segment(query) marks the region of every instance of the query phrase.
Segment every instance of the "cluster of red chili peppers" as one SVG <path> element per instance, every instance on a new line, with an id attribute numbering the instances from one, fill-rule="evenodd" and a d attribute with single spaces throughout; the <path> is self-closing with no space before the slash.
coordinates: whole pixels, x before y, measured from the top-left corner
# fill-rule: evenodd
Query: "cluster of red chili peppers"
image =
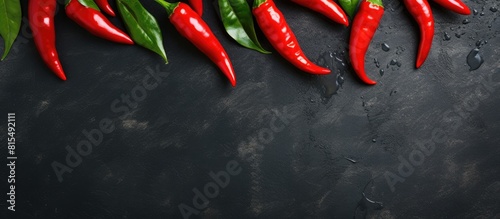
<path id="1" fill-rule="evenodd" d="M 384 8 L 381 0 L 361 0 L 359 9 L 354 19 L 351 29 L 351 33 L 349 47 L 349 54 L 351 62 L 355 72 L 362 81 L 367 84 L 373 85 L 377 82 L 368 77 L 365 71 L 364 66 L 365 54 L 374 35 L 384 12 Z M 410 13 L 418 23 L 420 30 L 420 40 L 416 64 L 416 68 L 421 67 L 428 55 L 432 44 L 434 33 L 434 19 L 429 4 L 426 0 L 402 0 Z M 459 0 L 434 0 L 435 2 L 452 11 L 466 15 L 470 14 L 470 9 L 464 3 Z"/>
<path id="2" fill-rule="evenodd" d="M 49 68 L 62 80 L 67 80 L 61 63 L 59 59 L 55 44 L 56 45 L 54 20 L 57 4 L 57 0 L 30 0 L 28 4 L 29 18 L 30 26 L 33 32 L 34 40 L 36 46 L 42 58 Z M 125 33 L 113 25 L 97 8 L 93 0 L 84 1 L 90 5 L 86 6 L 77 0 L 67 0 L 65 11 L 68 17 L 87 30 L 91 33 L 97 36 L 114 42 L 126 44 L 134 44 L 133 40 Z M 109 14 L 114 15 L 113 11 L 106 0 L 98 0 L 97 3 Z"/>
<path id="3" fill-rule="evenodd" d="M 265 36 L 277 52 L 285 59 L 302 71 L 312 74 L 330 74 L 330 69 L 319 66 L 310 61 L 303 52 L 293 32 L 287 23 L 282 12 L 278 9 L 273 0 L 254 0 L 253 9 L 248 8 L 246 0 L 219 0 L 219 4 L 227 19 L 223 21 L 228 33 L 239 31 L 234 38 L 245 47 L 251 48 L 263 53 L 268 53 L 259 44 L 254 31 L 252 15 Z M 228 54 L 202 18 L 203 10 L 203 0 L 189 0 L 189 5 L 181 2 L 171 3 L 161 0 L 155 0 L 165 8 L 169 16 L 169 20 L 179 33 L 191 42 L 201 51 L 208 56 L 229 80 L 232 85 L 236 86 L 236 76 Z M 377 83 L 367 76 L 364 65 L 366 52 L 379 24 L 384 12 L 382 0 L 361 0 L 356 14 L 352 22 L 351 33 L 349 43 L 349 55 L 351 63 L 355 72 L 364 83 L 372 85 Z M 115 42 L 125 44 L 134 44 L 134 40 L 124 32 L 113 25 L 100 10 L 111 16 L 116 16 L 107 0 L 67 0 L 65 10 L 68 17 L 96 36 Z M 29 0 L 29 20 L 34 36 L 35 44 L 42 58 L 50 69 L 62 80 L 67 80 L 55 46 L 55 33 L 54 18 L 57 4 L 56 0 Z M 424 63 L 430 50 L 434 34 L 434 21 L 428 0 L 403 0 L 406 7 L 417 22 L 420 28 L 420 40 L 416 64 L 417 69 Z M 332 0 L 290 0 L 293 2 L 317 12 L 338 23 L 348 26 L 349 22 L 348 17 L 341 8 Z M 459 0 L 433 0 L 437 3 L 452 11 L 465 15 L 470 14 L 469 8 Z M 160 41 L 161 49 L 154 50 L 151 42 L 144 42 L 137 39 L 138 44 L 147 46 L 162 55 L 163 46 Z M 354 12 L 358 0 L 340 0 L 350 2 L 348 11 L 350 15 Z M 139 0 L 121 0 L 128 1 L 140 5 Z M 132 31 L 132 37 L 136 36 L 137 31 Z M 147 16 L 142 16 L 146 19 L 152 19 Z"/>

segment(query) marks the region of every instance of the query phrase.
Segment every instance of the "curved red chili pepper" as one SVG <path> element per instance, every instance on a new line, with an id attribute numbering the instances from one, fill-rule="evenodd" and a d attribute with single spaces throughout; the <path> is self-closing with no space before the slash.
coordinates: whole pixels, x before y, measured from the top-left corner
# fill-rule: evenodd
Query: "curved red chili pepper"
<path id="1" fill-rule="evenodd" d="M 460 14 L 466 15 L 470 15 L 471 13 L 471 12 L 467 5 L 460 0 L 434 0 L 436 3 L 450 10 Z"/>
<path id="2" fill-rule="evenodd" d="M 349 46 L 349 54 L 351 62 L 355 72 L 362 81 L 367 84 L 372 85 L 376 84 L 376 81 L 371 80 L 366 74 L 365 69 L 365 55 L 372 39 L 376 31 L 384 12 L 384 9 L 381 3 L 377 4 L 373 3 L 368 0 L 363 0 L 360 4 L 359 9 L 353 21 L 351 28 L 351 32 Z"/>
<path id="3" fill-rule="evenodd" d="M 83 5 L 77 0 L 70 0 L 66 7 L 66 13 L 68 17 L 87 30 L 91 33 L 97 36 L 114 42 L 126 44 L 134 44 L 131 38 L 125 33 L 116 27 L 100 12 L 92 8 L 87 7 Z"/>
<path id="4" fill-rule="evenodd" d="M 225 50 L 211 30 L 210 28 L 197 13 L 186 4 L 181 2 L 177 3 L 169 3 L 162 0 L 155 0 L 159 3 L 164 6 L 169 14 L 169 19 L 170 21 L 181 35 L 186 38 L 211 59 L 219 68 L 229 80 L 233 87 L 236 85 L 236 79 L 233 67 L 228 55 Z"/>
<path id="5" fill-rule="evenodd" d="M 197 12 L 200 17 L 203 15 L 203 0 L 189 0 L 189 3 L 193 10 Z"/>
<path id="6" fill-rule="evenodd" d="M 313 63 L 306 57 L 299 44 L 294 34 L 291 30 L 280 10 L 276 6 L 273 0 L 265 0 L 265 2 L 260 1 L 261 4 L 256 0 L 256 8 L 254 5 L 253 13 L 259 26 L 273 47 L 287 60 L 295 66 L 303 71 L 313 74 L 327 74 L 331 72 L 329 69 L 318 66 Z"/>
<path id="7" fill-rule="evenodd" d="M 294 2 L 300 5 L 315 11 L 327 17 L 333 21 L 341 24 L 347 26 L 349 25 L 349 22 L 347 16 L 344 12 L 334 1 L 330 0 L 292 0 L 292 2 Z"/>
<path id="8" fill-rule="evenodd" d="M 428 55 L 431 48 L 434 34 L 434 20 L 430 6 L 427 0 L 403 0 L 406 7 L 409 10 L 410 14 L 414 17 L 418 24 L 420 29 L 420 42 L 419 47 L 416 64 L 416 68 L 419 68 L 425 61 Z"/>
<path id="9" fill-rule="evenodd" d="M 115 12 L 114 11 L 108 2 L 108 0 L 95 0 L 95 2 L 99 7 L 102 10 L 109 15 L 114 17 L 115 16 Z"/>
<path id="10" fill-rule="evenodd" d="M 56 49 L 56 44 L 54 20 L 57 4 L 57 0 L 30 0 L 28 3 L 28 12 L 29 22 L 33 35 L 35 45 L 40 55 L 48 67 L 62 80 L 66 80 L 66 77 L 59 59 L 57 50 Z"/>

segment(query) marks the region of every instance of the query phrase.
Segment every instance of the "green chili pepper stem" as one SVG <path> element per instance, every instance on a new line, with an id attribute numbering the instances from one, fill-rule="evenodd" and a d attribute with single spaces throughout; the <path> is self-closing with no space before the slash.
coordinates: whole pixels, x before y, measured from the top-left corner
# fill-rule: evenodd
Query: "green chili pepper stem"
<path id="1" fill-rule="evenodd" d="M 376 5 L 383 7 L 383 3 L 382 0 L 366 0 L 369 2 Z"/>
<path id="2" fill-rule="evenodd" d="M 257 8 L 258 7 L 267 1 L 268 0 L 255 0 L 253 6 L 253 8 Z"/>
<path id="3" fill-rule="evenodd" d="M 175 8 L 179 5 L 179 2 L 174 3 L 170 3 L 163 0 L 154 0 L 158 3 L 164 7 L 169 15 L 170 15 L 174 12 Z"/>

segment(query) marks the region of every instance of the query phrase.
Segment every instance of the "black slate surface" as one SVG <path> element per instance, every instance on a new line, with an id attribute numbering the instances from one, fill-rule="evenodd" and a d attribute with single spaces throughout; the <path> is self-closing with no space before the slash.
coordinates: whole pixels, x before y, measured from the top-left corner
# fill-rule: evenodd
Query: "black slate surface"
<path id="1" fill-rule="evenodd" d="M 142 1 L 160 22 L 170 63 L 164 66 L 160 57 L 140 47 L 117 45 L 92 36 L 68 19 L 61 9 L 57 15 L 57 46 L 69 80 L 61 83 L 46 67 L 34 47 L 26 22 L 10 56 L 0 64 L 1 153 L 3 158 L 1 218 L 182 218 L 181 208 L 192 213 L 192 218 L 499 218 L 500 181 L 499 177 L 500 107 L 499 13 L 489 8 L 499 6 L 500 1 L 464 0 L 478 14 L 469 16 L 457 15 L 431 3 L 436 21 L 436 29 L 432 51 L 422 69 L 414 69 L 419 34 L 418 28 L 399 1 L 388 0 L 384 17 L 367 54 L 366 67 L 370 76 L 380 82 L 375 86 L 366 86 L 357 80 L 345 60 L 349 30 L 287 1 L 277 1 L 306 53 L 313 60 L 334 70 L 330 76 L 311 76 L 296 70 L 276 53 L 264 55 L 240 47 L 226 35 L 210 1 L 205 1 L 205 19 L 228 51 L 237 72 L 238 85 L 234 89 L 210 61 L 177 33 L 168 21 L 166 13 L 152 1 Z M 16 112 L 16 212 L 8 211 L 7 156 L 7 112 Z M 96 133 L 102 121 L 111 121 L 113 130 L 94 143 L 87 156 L 69 158 L 69 164 L 65 158 L 86 141 L 85 132 Z M 476 70 L 470 72 L 465 59 L 478 40 L 482 40 L 479 52 L 485 62 Z M 143 93 L 142 81 L 152 74 L 162 74 L 160 84 Z M 59 180 L 53 167 L 56 162 L 68 167 Z M 134 94 L 136 99 L 128 105 L 121 101 Z M 259 31 L 259 36 L 265 48 L 272 48 Z M 387 43 L 391 50 L 382 51 L 381 43 Z M 389 65 L 395 58 L 401 65 Z M 113 22 L 121 27 L 119 19 L 113 18 Z M 221 177 L 218 183 L 210 174 Z"/>

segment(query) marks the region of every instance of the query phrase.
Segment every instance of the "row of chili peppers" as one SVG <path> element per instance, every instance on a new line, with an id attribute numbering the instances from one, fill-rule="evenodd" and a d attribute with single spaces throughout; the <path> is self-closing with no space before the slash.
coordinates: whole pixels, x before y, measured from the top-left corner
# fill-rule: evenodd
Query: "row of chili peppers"
<path id="1" fill-rule="evenodd" d="M 260 45 L 256 35 L 253 22 L 253 17 L 261 30 L 275 50 L 284 58 L 299 69 L 308 73 L 321 75 L 330 73 L 330 69 L 319 66 L 308 59 L 302 50 L 293 32 L 287 23 L 282 13 L 275 4 L 273 0 L 255 0 L 251 10 L 246 0 L 218 0 L 221 18 L 228 34 L 243 46 L 266 54 L 270 53 Z M 132 44 L 136 43 L 159 54 L 167 62 L 161 31 L 155 19 L 141 4 L 138 0 L 117 0 L 118 9 L 130 36 L 112 24 L 100 10 L 114 17 L 115 13 L 106 0 L 67 0 L 65 10 L 68 17 L 96 36 L 115 42 L 125 44 Z M 166 9 L 170 21 L 180 34 L 186 38 L 211 59 L 228 79 L 232 85 L 236 86 L 236 76 L 228 54 L 202 18 L 203 8 L 203 0 L 189 0 L 190 5 L 181 2 L 171 3 L 161 0 L 155 0 Z M 377 83 L 367 76 L 364 65 L 365 55 L 372 39 L 377 29 L 384 12 L 382 0 L 353 0 L 340 0 L 341 5 L 349 15 L 353 16 L 356 9 L 358 10 L 352 22 L 351 33 L 349 43 L 349 55 L 351 63 L 355 72 L 364 83 L 372 85 Z M 29 21 L 33 34 L 35 44 L 42 58 L 49 68 L 62 80 L 67 80 L 56 49 L 54 18 L 57 5 L 56 0 L 29 0 L 28 7 Z M 430 50 L 434 34 L 434 22 L 431 9 L 427 0 L 402 0 L 410 13 L 416 20 L 420 28 L 421 35 L 416 64 L 417 69 L 423 64 Z M 342 9 L 333 0 L 290 0 L 293 2 L 322 14 L 335 22 L 348 26 L 349 19 Z M 470 14 L 468 7 L 459 0 L 433 0 L 437 3 L 452 11 L 462 14 Z"/>
<path id="2" fill-rule="evenodd" d="M 372 39 L 377 29 L 384 12 L 384 8 L 381 0 L 361 0 L 360 6 L 352 24 L 349 45 L 349 55 L 353 69 L 360 79 L 365 83 L 371 85 L 377 84 L 376 82 L 368 77 L 365 71 L 365 55 Z M 427 0 L 402 0 L 410 13 L 419 25 L 420 33 L 420 40 L 416 63 L 416 68 L 420 68 L 426 59 L 430 51 L 432 44 L 434 33 L 434 20 L 431 9 Z M 464 3 L 459 0 L 434 0 L 435 2 L 452 11 L 466 15 L 470 14 L 470 10 Z"/>

